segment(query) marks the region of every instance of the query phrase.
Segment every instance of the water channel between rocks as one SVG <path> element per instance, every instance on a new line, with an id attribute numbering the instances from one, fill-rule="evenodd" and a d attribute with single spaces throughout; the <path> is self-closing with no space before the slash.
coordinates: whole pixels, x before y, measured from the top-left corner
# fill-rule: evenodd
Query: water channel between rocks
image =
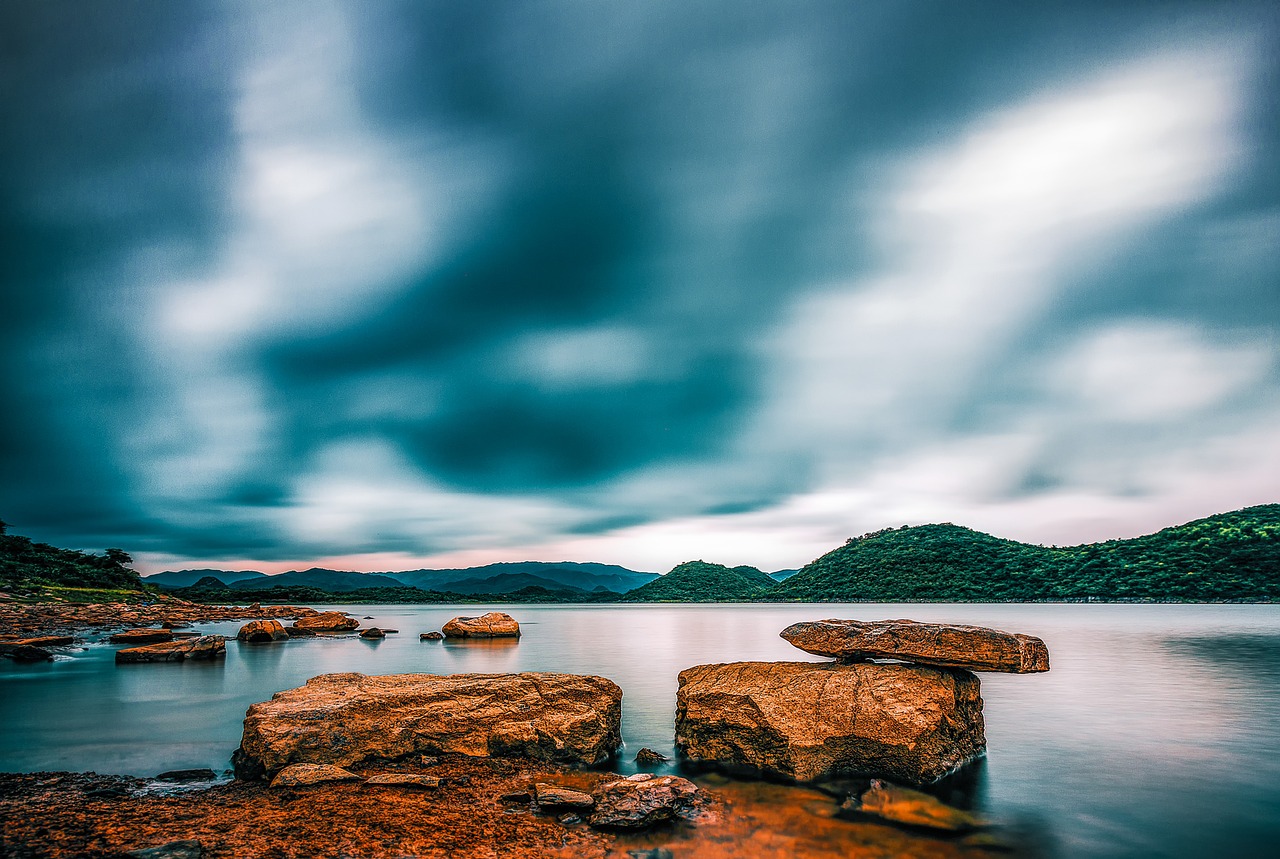
<path id="1" fill-rule="evenodd" d="M 115 665 L 114 646 L 99 644 L 50 664 L 0 666 L 0 770 L 82 770 L 139 775 L 192 767 L 228 768 L 247 706 L 322 673 L 352 671 L 368 673 L 560 671 L 603 675 L 623 687 L 623 752 L 613 769 L 633 773 L 635 752 L 644 745 L 671 757 L 677 673 L 694 664 L 748 660 L 819 661 L 781 641 L 777 632 L 795 621 L 832 617 L 972 623 L 1041 636 L 1049 646 L 1053 668 L 1046 675 L 982 675 L 989 754 L 962 781 L 975 808 L 1035 841 L 1045 854 L 1075 857 L 1266 855 L 1280 837 L 1280 655 L 1280 606 L 861 605 L 569 606 L 340 606 L 368 624 L 401 631 L 379 642 L 350 637 L 306 639 L 271 645 L 241 645 L 229 639 L 226 659 L 211 663 Z M 510 612 L 525 632 L 519 641 L 421 643 L 417 636 L 460 614 L 478 614 L 491 608 Z M 199 631 L 234 636 L 240 622 L 203 624 Z M 798 807 L 810 801 L 808 792 L 794 791 Z M 763 788 L 776 803 L 777 788 Z"/>

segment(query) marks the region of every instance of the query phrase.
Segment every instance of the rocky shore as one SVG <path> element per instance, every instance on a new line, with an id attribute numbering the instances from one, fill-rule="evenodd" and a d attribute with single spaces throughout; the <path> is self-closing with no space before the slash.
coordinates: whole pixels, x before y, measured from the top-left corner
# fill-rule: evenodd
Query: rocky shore
<path id="1" fill-rule="evenodd" d="M 155 628 L 176 629 L 209 622 L 281 618 L 298 620 L 316 615 L 317 611 L 308 607 L 281 605 L 218 606 L 195 603 L 165 596 L 152 603 L 73 603 L 69 602 L 41 603 L 0 602 L 0 638 L 21 639 L 128 628 Z"/>
<path id="2" fill-rule="evenodd" d="M 982 628 L 917 623 L 828 620 L 794 625 L 781 634 L 798 647 L 834 658 L 830 663 L 739 663 L 695 666 L 680 673 L 674 738 L 684 763 L 702 766 L 701 774 L 688 779 L 652 750 L 640 749 L 635 761 L 659 772 L 613 773 L 621 748 L 622 689 L 604 677 L 548 672 L 485 674 L 323 674 L 248 708 L 231 783 L 182 787 L 121 777 L 59 773 L 0 775 L 0 856 L 69 856 L 174 859 L 231 856 L 615 857 L 633 859 L 751 856 L 961 857 L 1016 852 L 1013 844 L 978 816 L 917 788 L 958 772 L 986 750 L 979 681 L 972 671 L 1038 672 L 1048 670 L 1048 651 L 1039 639 Z M 171 632 L 172 621 L 138 616 L 126 623 L 154 623 L 121 639 L 152 642 L 118 652 L 118 661 L 192 658 L 182 648 L 224 649 L 223 637 L 183 638 Z M 341 614 L 294 609 L 302 618 L 291 627 L 253 621 L 240 629 L 242 641 L 285 642 L 295 632 L 350 634 L 357 621 Z M 480 635 L 509 635 L 515 619 L 486 615 Z M 248 610 L 282 616 L 288 607 L 252 607 Z M 743 773 L 767 780 L 734 781 Z"/>

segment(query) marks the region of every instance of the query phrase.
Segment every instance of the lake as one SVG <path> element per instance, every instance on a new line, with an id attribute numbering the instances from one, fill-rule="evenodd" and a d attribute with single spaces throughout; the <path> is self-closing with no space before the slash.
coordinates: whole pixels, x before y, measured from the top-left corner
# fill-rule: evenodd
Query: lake
<path id="1" fill-rule="evenodd" d="M 982 674 L 988 754 L 966 780 L 978 809 L 1034 841 L 1044 854 L 1068 857 L 1179 857 L 1271 855 L 1280 839 L 1280 606 L 1088 605 L 788 605 L 468 606 L 336 606 L 372 624 L 401 631 L 376 643 L 352 637 L 304 639 L 272 645 L 240 645 L 233 639 L 240 622 L 200 625 L 199 630 L 229 636 L 227 658 L 213 663 L 114 665 L 112 644 L 98 643 L 54 663 L 19 665 L 0 659 L 0 769 L 7 771 L 82 770 L 146 776 L 174 768 L 228 768 L 246 707 L 318 674 L 345 670 L 369 673 L 558 671 L 608 676 L 624 689 L 622 730 L 626 749 L 614 769 L 630 773 L 635 752 L 644 745 L 671 756 L 677 672 L 694 664 L 748 660 L 818 661 L 780 640 L 778 632 L 794 621 L 830 617 L 962 622 L 1039 635 L 1049 646 L 1053 670 L 1041 675 Z M 520 642 L 420 643 L 418 636 L 458 614 L 475 615 L 491 609 L 507 610 L 522 623 Z"/>

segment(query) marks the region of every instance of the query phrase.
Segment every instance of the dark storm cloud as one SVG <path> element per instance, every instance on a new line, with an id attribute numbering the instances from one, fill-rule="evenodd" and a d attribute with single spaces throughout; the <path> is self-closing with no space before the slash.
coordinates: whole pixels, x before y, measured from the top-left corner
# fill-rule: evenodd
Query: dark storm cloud
<path id="1" fill-rule="evenodd" d="M 7 4 L 1 12 L 0 226 L 4 239 L 3 393 L 11 415 L 0 426 L 0 515 L 33 531 L 77 543 L 124 542 L 160 555 L 285 558 L 322 552 L 433 551 L 611 531 L 680 516 L 751 514 L 809 490 L 910 469 L 948 443 L 1053 416 L 1058 430 L 1027 429 L 1043 443 L 970 498 L 1049 493 L 1078 484 L 1077 464 L 1119 437 L 1107 421 L 1178 420 L 1216 439 L 1231 430 L 1195 410 L 1251 394 L 1269 409 L 1276 376 L 1256 355 L 1279 327 L 1276 65 L 1257 64 L 1239 109 L 1248 175 L 1162 203 L 1180 214 L 1134 228 L 1123 251 L 1052 262 L 1058 291 L 1013 313 L 1020 289 L 979 295 L 979 283 L 1009 273 L 948 263 L 948 233 L 984 216 L 910 215 L 913 176 L 938 152 L 960 161 L 1001 129 L 1005 111 L 1032 125 L 1044 94 L 1090 87 L 1109 70 L 1221 38 L 1274 58 L 1277 14 L 1268 3 L 1140 4 L 383 2 L 352 4 Z M 1206 393 L 1156 390 L 1142 414 L 1109 411 L 1070 377 L 1122 378 L 1127 342 L 1170 358 Z M 929 329 L 867 321 L 914 289 L 935 307 L 969 288 L 977 297 Z M 954 187 L 1001 204 L 1000 157 L 987 187 L 960 177 Z M 1010 257 L 1034 252 L 1044 237 L 1011 231 Z M 1074 128 L 1067 125 L 1025 138 L 1050 148 Z M 1208 111 L 1185 120 L 1192 133 L 1223 125 Z M 1191 154 L 1175 168 L 1218 179 Z M 1123 448 L 1134 453 L 1151 434 L 1138 427 Z M 1236 423 L 1261 419 L 1232 405 Z"/>

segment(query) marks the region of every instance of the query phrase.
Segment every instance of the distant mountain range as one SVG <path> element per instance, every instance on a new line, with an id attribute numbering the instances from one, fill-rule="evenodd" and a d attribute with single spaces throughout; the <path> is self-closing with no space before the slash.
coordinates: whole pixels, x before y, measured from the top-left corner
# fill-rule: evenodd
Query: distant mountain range
<path id="1" fill-rule="evenodd" d="M 367 588 L 408 586 L 427 590 L 465 594 L 500 594 L 511 593 L 526 587 L 541 587 L 550 590 L 577 590 L 586 593 L 605 591 L 624 593 L 658 578 L 658 574 L 634 571 L 620 566 L 595 563 L 553 562 L 517 562 L 493 564 L 470 568 L 430 570 L 424 569 L 398 572 L 366 573 L 315 568 L 270 575 L 255 571 L 226 571 L 207 569 L 167 571 L 142 577 L 143 581 L 167 589 L 189 587 L 209 576 L 237 590 L 254 590 L 276 587 L 308 587 L 339 593 Z"/>
<path id="2" fill-rule="evenodd" d="M 1024 544 L 948 523 L 885 529 L 853 538 L 797 571 L 785 570 L 769 574 L 750 566 L 730 567 L 697 560 L 680 564 L 664 576 L 604 564 L 527 562 L 495 564 L 465 569 L 427 570 L 374 574 L 315 569 L 265 576 L 261 573 L 202 570 L 171 571 L 147 577 L 144 582 L 185 589 L 181 595 L 196 600 L 225 600 L 227 586 L 249 598 L 319 602 L 331 594 L 349 594 L 350 601 L 423 602 L 494 596 L 516 602 L 713 602 L 718 601 L 839 602 L 1114 601 L 1280 601 L 1280 503 L 1219 514 L 1140 537 L 1065 547 Z M 95 580 L 111 566 L 106 558 L 57 556 L 60 551 L 13 536 L 0 543 L 6 550 L 0 561 L 14 583 L 37 578 Z M 60 572 L 59 564 L 73 563 L 72 572 Z"/>

